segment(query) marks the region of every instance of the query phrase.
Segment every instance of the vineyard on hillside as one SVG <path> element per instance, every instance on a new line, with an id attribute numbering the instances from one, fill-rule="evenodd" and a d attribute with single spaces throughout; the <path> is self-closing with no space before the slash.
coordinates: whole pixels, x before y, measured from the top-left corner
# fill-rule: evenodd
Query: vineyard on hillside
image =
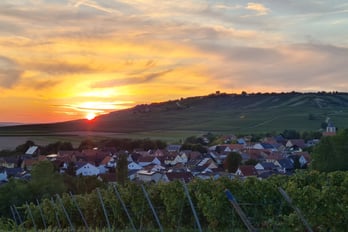
<path id="1" fill-rule="evenodd" d="M 216 180 L 195 180 L 187 184 L 178 181 L 166 183 L 142 185 L 137 183 L 130 182 L 122 186 L 118 185 L 97 189 L 88 194 L 78 195 L 69 194 L 57 195 L 22 205 L 12 205 L 9 210 L 9 217 L 0 219 L 0 227 L 4 230 L 14 230 L 22 228 L 33 231 L 44 230 L 66 230 L 145 231 L 232 231 L 243 231 L 247 230 L 236 210 L 232 206 L 224 193 L 227 188 L 233 195 L 252 225 L 260 231 L 305 231 L 305 227 L 294 209 L 282 196 L 278 190 L 279 187 L 283 188 L 291 198 L 293 206 L 297 206 L 314 231 L 347 231 L 348 219 L 348 172 L 321 173 L 316 171 L 303 171 L 291 176 L 275 176 L 265 180 L 259 180 L 255 178 L 248 178 L 244 180 L 232 180 L 223 178 Z"/>

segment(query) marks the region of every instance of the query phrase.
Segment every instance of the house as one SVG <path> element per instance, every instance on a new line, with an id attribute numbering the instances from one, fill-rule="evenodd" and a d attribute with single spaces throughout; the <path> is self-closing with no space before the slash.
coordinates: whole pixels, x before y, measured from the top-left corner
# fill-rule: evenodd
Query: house
<path id="1" fill-rule="evenodd" d="M 255 149 L 264 150 L 277 151 L 277 150 L 272 144 L 268 143 L 257 143 L 255 144 L 254 144 L 252 148 Z"/>
<path id="2" fill-rule="evenodd" d="M 237 144 L 246 145 L 247 143 L 245 139 L 243 138 L 238 138 L 237 140 Z"/>
<path id="3" fill-rule="evenodd" d="M 7 171 L 6 173 L 6 168 L 4 167 L 0 167 L 0 182 L 7 182 L 8 180 Z"/>
<path id="4" fill-rule="evenodd" d="M 307 166 L 310 162 L 310 156 L 308 152 L 295 152 L 291 155 L 287 157 L 290 159 L 291 159 L 291 160 L 295 165 L 295 162 L 299 162 L 298 163 L 300 167 L 300 168 L 304 168 L 307 167 Z"/>
<path id="5" fill-rule="evenodd" d="M 202 153 L 198 151 L 185 151 L 184 153 L 187 155 L 188 159 L 189 160 L 194 159 L 198 159 L 202 158 Z"/>
<path id="6" fill-rule="evenodd" d="M 128 179 L 132 181 L 134 181 L 136 179 L 137 171 L 139 170 L 128 170 Z"/>
<path id="7" fill-rule="evenodd" d="M 209 155 L 213 160 L 216 164 L 220 165 L 224 163 L 222 162 L 226 159 L 227 155 L 226 153 L 222 154 L 218 153 L 214 151 L 210 151 L 209 154 Z"/>
<path id="8" fill-rule="evenodd" d="M 280 167 L 279 171 L 283 173 L 291 173 L 294 169 L 294 165 L 289 159 L 286 158 L 278 160 L 279 165 Z"/>
<path id="9" fill-rule="evenodd" d="M 311 161 L 311 158 L 309 153 L 307 152 L 303 152 L 303 154 L 297 154 L 300 155 L 300 156 L 299 160 L 301 167 L 305 167 L 309 165 Z"/>
<path id="10" fill-rule="evenodd" d="M 143 169 L 143 170 L 157 172 L 164 171 L 165 169 L 166 168 L 162 166 L 157 164 L 152 164 L 145 166 Z"/>
<path id="11" fill-rule="evenodd" d="M 76 171 L 76 175 L 79 176 L 77 175 L 87 176 L 91 176 L 100 174 L 100 172 L 98 168 L 92 164 L 85 162 L 77 162 L 76 165 L 77 166 Z"/>
<path id="12" fill-rule="evenodd" d="M 231 149 L 229 150 L 232 150 L 234 152 L 238 152 L 242 150 L 245 146 L 244 144 L 231 144 L 227 146 Z"/>
<path id="13" fill-rule="evenodd" d="M 288 140 L 286 144 L 286 148 L 290 149 L 291 150 L 302 151 L 306 146 L 306 144 L 304 140 L 302 139 L 291 139 L 289 140 Z"/>
<path id="14" fill-rule="evenodd" d="M 238 176 L 243 177 L 256 177 L 258 174 L 254 166 L 252 165 L 240 165 L 236 172 L 234 173 Z"/>
<path id="15" fill-rule="evenodd" d="M 283 153 L 277 152 L 273 152 L 273 153 L 266 157 L 265 161 L 267 162 L 271 162 L 274 163 L 274 164 L 279 166 L 279 163 L 277 161 L 284 158 L 285 157 L 281 154 Z"/>
<path id="16" fill-rule="evenodd" d="M 167 151 L 170 152 L 179 152 L 182 146 L 181 145 L 171 144 L 172 145 L 168 145 L 166 148 Z"/>
<path id="17" fill-rule="evenodd" d="M 175 165 L 179 163 L 186 163 L 188 162 L 188 158 L 186 154 L 184 153 L 176 153 L 174 154 L 169 156 L 165 156 L 168 158 L 164 160 L 164 163 L 167 165 Z"/>
<path id="18" fill-rule="evenodd" d="M 39 155 L 39 147 L 37 146 L 30 146 L 25 153 L 25 155 L 31 155 L 29 156 Z"/>
<path id="19" fill-rule="evenodd" d="M 15 156 L 11 156 L 9 157 L 1 157 L 0 160 L 0 166 L 8 168 L 13 168 L 17 167 L 18 163 L 18 158 L 14 157 Z"/>
<path id="20" fill-rule="evenodd" d="M 136 175 L 136 179 L 143 182 L 155 182 L 155 183 L 159 182 L 162 178 L 164 174 L 159 172 L 150 171 L 144 170 L 139 170 Z"/>
<path id="21" fill-rule="evenodd" d="M 76 156 L 77 160 L 80 161 L 84 161 L 98 165 L 103 161 L 105 157 L 109 156 L 113 156 L 112 155 L 110 151 L 101 150 L 97 149 L 84 149 L 86 150 L 82 150 L 81 154 Z"/>
<path id="22" fill-rule="evenodd" d="M 146 156 L 144 157 L 139 157 L 138 162 L 139 165 L 143 167 L 151 164 L 156 164 L 161 165 L 161 161 L 156 157 L 152 156 Z"/>
<path id="23" fill-rule="evenodd" d="M 267 171 L 272 171 L 277 169 L 277 167 L 274 163 L 270 162 L 259 162 L 259 163 L 255 165 L 255 169 L 260 173 Z"/>
<path id="24" fill-rule="evenodd" d="M 208 157 L 204 158 L 201 160 L 200 161 L 197 165 L 198 167 L 211 168 L 209 169 L 217 168 L 218 166 L 212 158 Z"/>
<path id="25" fill-rule="evenodd" d="M 6 168 L 7 177 L 9 178 L 18 176 L 19 175 L 22 173 L 23 173 L 24 170 L 22 168 L 18 167 L 19 168 Z"/>
<path id="26" fill-rule="evenodd" d="M 261 149 L 256 149 L 250 148 L 248 149 L 243 149 L 242 151 L 242 155 L 244 152 L 244 157 L 249 159 L 258 160 L 265 160 L 272 152 L 272 151 Z M 243 159 L 243 154 L 242 157 Z"/>
<path id="27" fill-rule="evenodd" d="M 24 159 L 22 162 L 21 167 L 22 169 L 29 170 L 29 171 L 32 170 L 33 166 L 38 163 L 40 162 L 36 159 Z"/>
<path id="28" fill-rule="evenodd" d="M 215 147 L 215 151 L 219 153 L 227 153 L 232 152 L 232 149 L 227 145 L 219 145 Z"/>
<path id="29" fill-rule="evenodd" d="M 160 149 L 156 149 L 158 150 L 154 151 L 152 155 L 156 157 L 158 157 L 167 155 L 168 152 L 167 151 L 163 149 L 164 150 Z"/>
<path id="30" fill-rule="evenodd" d="M 105 156 L 103 160 L 100 162 L 99 166 L 103 166 L 107 168 L 115 168 L 117 163 L 116 162 L 115 158 L 111 156 Z"/>
<path id="31" fill-rule="evenodd" d="M 144 168 L 135 162 L 129 162 L 128 165 L 128 170 L 140 170 Z"/>
<path id="32" fill-rule="evenodd" d="M 161 162 L 165 164 L 166 165 L 175 165 L 176 163 L 175 161 L 176 155 L 172 154 L 169 154 L 169 155 L 161 157 L 160 158 Z"/>

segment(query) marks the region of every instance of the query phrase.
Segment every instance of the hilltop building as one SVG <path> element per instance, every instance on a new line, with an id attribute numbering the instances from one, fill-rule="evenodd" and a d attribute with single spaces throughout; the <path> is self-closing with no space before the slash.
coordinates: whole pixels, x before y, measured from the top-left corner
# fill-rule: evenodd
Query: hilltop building
<path id="1" fill-rule="evenodd" d="M 323 136 L 332 136 L 336 135 L 337 131 L 337 129 L 332 122 L 333 121 L 329 121 L 325 132 L 323 132 Z"/>

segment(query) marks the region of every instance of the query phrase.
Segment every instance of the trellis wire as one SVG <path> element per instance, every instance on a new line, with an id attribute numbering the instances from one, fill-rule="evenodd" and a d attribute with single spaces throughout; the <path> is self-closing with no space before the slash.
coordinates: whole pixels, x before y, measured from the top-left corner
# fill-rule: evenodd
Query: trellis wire
<path id="1" fill-rule="evenodd" d="M 37 228 L 35 221 L 33 217 L 32 212 L 30 208 L 30 207 L 27 202 L 25 204 L 28 211 L 30 217 L 32 221 L 34 228 L 35 231 L 37 232 L 38 231 Z"/>
<path id="2" fill-rule="evenodd" d="M 157 214 L 150 199 L 146 190 L 144 186 L 145 185 L 141 185 L 141 187 L 145 196 L 146 200 L 147 200 L 150 207 L 157 223 L 161 232 L 163 232 L 163 228 L 161 224 Z"/>
<path id="3" fill-rule="evenodd" d="M 202 232 L 202 228 L 196 211 L 190 196 L 187 185 L 186 184 L 183 180 L 182 183 L 182 184 L 184 188 L 185 193 L 189 201 L 191 208 L 193 214 L 196 222 L 196 224 L 198 228 L 199 232 Z"/>
<path id="4" fill-rule="evenodd" d="M 71 198 L 73 203 L 77 209 L 79 213 L 86 228 L 86 231 L 89 231 L 88 223 L 87 222 L 77 202 L 74 195 L 70 192 L 69 191 L 70 198 Z"/>
<path id="5" fill-rule="evenodd" d="M 69 224 L 72 231 L 76 231 L 75 230 L 69 215 L 66 210 L 64 205 L 59 195 L 57 193 L 56 195 L 58 200 L 60 204 L 67 219 Z"/>
<path id="6" fill-rule="evenodd" d="M 47 227 L 45 219 L 41 208 L 40 203 L 38 200 L 39 199 L 36 199 L 37 205 L 37 206 L 39 209 L 39 210 L 41 217 L 45 230 L 46 232 L 47 228 Z"/>
<path id="7" fill-rule="evenodd" d="M 62 229 L 59 218 L 58 214 L 56 210 L 54 210 L 55 214 L 56 221 L 59 229 L 61 230 Z M 53 208 L 56 208 L 56 206 L 54 202 L 53 197 L 51 197 L 51 201 L 50 201 Z"/>
<path id="8" fill-rule="evenodd" d="M 313 232 L 312 228 L 311 227 L 307 221 L 302 214 L 299 208 L 295 206 L 292 202 L 292 200 L 289 196 L 285 191 L 285 190 L 280 187 L 278 187 L 278 191 L 280 192 L 283 197 L 294 210 L 305 226 L 308 231 L 309 232 Z"/>
<path id="9" fill-rule="evenodd" d="M 137 231 L 137 230 L 130 215 L 126 206 L 123 200 L 122 199 L 120 194 L 116 186 L 117 185 L 113 185 L 113 187 L 117 197 L 121 204 L 124 210 L 125 211 L 128 218 L 131 224 L 133 231 Z"/>
<path id="10" fill-rule="evenodd" d="M 99 188 L 96 189 L 98 197 L 100 201 L 102 207 L 102 211 L 103 210 L 106 221 L 107 222 L 108 230 L 111 232 L 111 226 L 109 221 L 108 214 L 105 207 L 101 194 Z"/>

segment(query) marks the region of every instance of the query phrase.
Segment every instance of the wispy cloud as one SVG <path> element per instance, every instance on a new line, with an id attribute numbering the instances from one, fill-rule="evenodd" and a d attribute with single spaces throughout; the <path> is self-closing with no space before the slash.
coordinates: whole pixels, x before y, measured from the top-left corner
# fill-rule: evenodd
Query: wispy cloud
<path id="1" fill-rule="evenodd" d="M 172 71 L 173 70 L 164 70 L 166 71 L 157 72 L 153 73 L 145 74 L 142 76 L 131 77 L 116 79 L 108 80 L 94 83 L 90 86 L 93 88 L 109 88 L 113 86 L 117 86 L 130 85 L 145 83 L 152 81 Z"/>
<path id="2" fill-rule="evenodd" d="M 25 64 L 26 68 L 30 70 L 34 70 L 51 75 L 63 75 L 67 74 L 84 73 L 89 73 L 96 70 L 91 67 L 87 64 L 77 64 L 60 61 L 51 60 L 50 63 L 46 62 L 47 63 L 41 62 L 30 62 Z"/>
<path id="3" fill-rule="evenodd" d="M 113 9 L 109 8 L 101 6 L 101 5 L 94 1 L 88 0 L 76 0 L 78 1 L 73 1 L 75 7 L 86 6 L 100 11 L 108 13 L 112 13 L 117 12 Z"/>
<path id="4" fill-rule="evenodd" d="M 265 6 L 259 3 L 249 2 L 245 8 L 248 10 L 255 11 L 257 12 L 257 15 L 267 15 L 270 11 L 270 9 L 265 7 Z"/>
<path id="5" fill-rule="evenodd" d="M 52 0 L 24 1 L 0 0 L 0 83 L 1 93 L 0 100 L 20 98 L 13 112 L 31 108 L 20 107 L 20 101 L 27 106 L 33 101 L 24 99 L 40 98 L 46 101 L 35 101 L 36 115 L 53 116 L 56 108 L 48 107 L 54 105 L 69 105 L 77 108 L 64 108 L 65 112 L 71 111 L 81 115 L 79 109 L 92 110 L 79 104 L 86 102 L 112 102 L 116 99 L 133 102 L 125 104 L 114 104 L 110 111 L 135 104 L 209 93 L 219 90 L 228 92 L 253 91 L 283 91 L 316 89 L 346 91 L 348 88 L 346 78 L 347 72 L 346 57 L 348 46 L 347 19 L 348 5 L 345 0 L 329 1 L 310 0 L 304 1 L 282 0 L 219 1 L 195 0 L 160 1 L 156 0 L 70 0 L 66 1 Z"/>

